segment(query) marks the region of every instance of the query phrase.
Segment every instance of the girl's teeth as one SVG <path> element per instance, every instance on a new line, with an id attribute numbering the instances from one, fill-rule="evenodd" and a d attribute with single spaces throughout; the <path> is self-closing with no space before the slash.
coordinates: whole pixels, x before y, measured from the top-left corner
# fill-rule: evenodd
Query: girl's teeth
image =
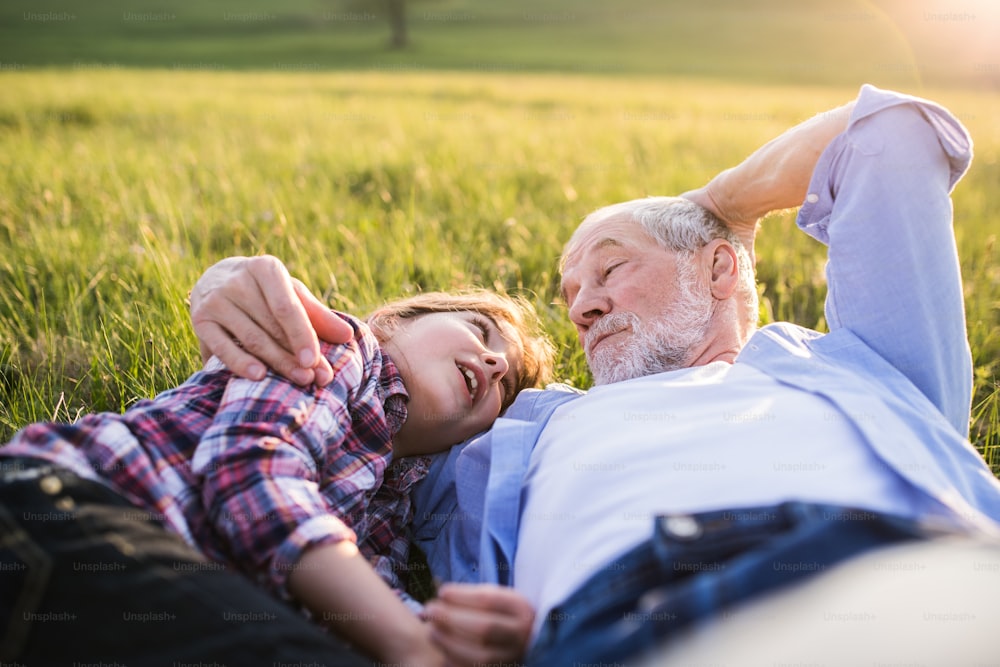
<path id="1" fill-rule="evenodd" d="M 464 372 L 466 376 L 469 380 L 471 390 L 474 392 L 477 388 L 478 382 L 473 372 L 469 369 L 465 369 Z"/>

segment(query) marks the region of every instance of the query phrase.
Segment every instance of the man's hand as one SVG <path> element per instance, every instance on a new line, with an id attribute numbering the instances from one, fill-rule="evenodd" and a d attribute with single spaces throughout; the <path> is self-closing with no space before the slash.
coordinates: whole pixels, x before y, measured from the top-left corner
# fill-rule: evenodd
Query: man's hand
<path id="1" fill-rule="evenodd" d="M 236 375 L 254 380 L 263 378 L 267 367 L 302 386 L 313 382 L 321 386 L 328 384 L 333 376 L 329 363 L 320 355 L 318 338 L 335 343 L 347 342 L 354 335 L 351 327 L 315 298 L 304 284 L 290 276 L 285 266 L 274 256 L 227 258 L 210 267 L 196 283 L 191 293 L 191 318 L 204 361 L 214 354 Z"/>
<path id="2" fill-rule="evenodd" d="M 737 209 L 733 210 L 724 210 L 720 202 L 728 202 L 723 184 L 726 172 L 717 176 L 708 184 L 701 188 L 683 193 L 681 196 L 695 202 L 712 213 L 726 224 L 739 239 L 750 255 L 751 261 L 755 262 L 754 242 L 760 219 L 751 214 L 748 216 Z M 720 194 L 716 190 L 724 190 Z"/>
<path id="3" fill-rule="evenodd" d="M 705 207 L 725 222 L 741 241 L 754 259 L 754 242 L 759 220 L 769 212 L 799 206 L 805 198 L 812 174 L 821 154 L 835 137 L 846 129 L 855 102 L 844 105 L 818 115 L 788 130 L 758 149 L 740 164 L 718 174 L 706 186 L 680 195 Z"/>
<path id="4" fill-rule="evenodd" d="M 534 612 L 529 602 L 513 589 L 491 585 L 453 584 L 441 586 L 438 597 L 425 604 L 425 615 L 433 626 L 433 639 L 454 666 L 473 665 L 508 664 L 519 661 L 526 651 L 532 628 Z"/>

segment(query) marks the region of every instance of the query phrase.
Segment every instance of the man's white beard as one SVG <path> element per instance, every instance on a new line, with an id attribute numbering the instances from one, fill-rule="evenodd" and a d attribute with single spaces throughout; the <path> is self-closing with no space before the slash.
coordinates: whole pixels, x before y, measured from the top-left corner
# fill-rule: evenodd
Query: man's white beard
<path id="1" fill-rule="evenodd" d="M 695 276 L 678 275 L 679 289 L 675 301 L 663 316 L 644 325 L 634 313 L 626 311 L 601 317 L 588 331 L 585 341 L 588 363 L 597 385 L 613 383 L 686 367 L 690 364 L 693 346 L 703 340 L 710 324 L 714 308 L 714 298 L 705 290 L 699 290 Z M 613 339 L 604 343 L 591 353 L 589 341 L 599 336 L 624 330 L 622 343 Z"/>

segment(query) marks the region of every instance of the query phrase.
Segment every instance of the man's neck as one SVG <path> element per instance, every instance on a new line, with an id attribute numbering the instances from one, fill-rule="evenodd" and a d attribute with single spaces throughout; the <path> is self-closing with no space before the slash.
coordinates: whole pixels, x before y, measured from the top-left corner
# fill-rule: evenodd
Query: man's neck
<path id="1" fill-rule="evenodd" d="M 691 351 L 691 358 L 686 367 L 692 367 L 705 365 L 718 361 L 722 361 L 730 364 L 734 362 L 742 349 L 756 329 L 745 327 L 735 327 L 732 321 L 724 317 L 716 317 L 703 339 L 702 345 L 694 347 Z"/>
<path id="2" fill-rule="evenodd" d="M 693 367 L 705 365 L 720 361 L 732 364 L 735 360 L 739 353 L 740 349 L 721 349 L 717 350 L 707 350 L 698 356 L 689 363 L 687 367 Z"/>

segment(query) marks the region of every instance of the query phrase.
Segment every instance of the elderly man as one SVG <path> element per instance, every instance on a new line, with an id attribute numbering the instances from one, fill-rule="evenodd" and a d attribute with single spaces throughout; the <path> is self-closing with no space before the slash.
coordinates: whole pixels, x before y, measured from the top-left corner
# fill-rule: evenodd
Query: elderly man
<path id="1" fill-rule="evenodd" d="M 430 605 L 443 644 L 457 662 L 501 654 L 480 652 L 524 632 L 526 600 L 535 611 L 528 663 L 553 666 L 634 658 L 693 623 L 874 548 L 956 534 L 995 535 L 1000 517 L 1000 486 L 966 438 L 971 396 L 971 368 L 949 194 L 971 160 L 971 142 L 962 126 L 934 103 L 865 86 L 856 101 L 791 129 L 700 189 L 678 198 L 655 198 L 612 205 L 587 216 L 567 245 L 562 260 L 562 289 L 597 386 L 586 394 L 554 390 L 525 393 L 489 431 L 441 461 L 416 496 L 415 532 L 436 574 L 450 580 L 504 583 L 518 593 L 490 588 L 452 588 Z M 249 350 L 290 373 L 295 362 L 277 348 L 305 350 L 299 371 L 322 383 L 329 371 L 312 365 L 305 313 L 327 330 L 321 310 L 299 287 L 301 318 L 290 320 L 291 282 L 262 280 L 270 272 L 285 275 L 274 263 L 233 260 L 206 274 L 193 293 L 193 318 L 202 343 L 240 372 L 251 372 Z M 752 270 L 757 222 L 766 212 L 803 203 L 797 222 L 802 230 L 829 246 L 827 335 L 782 322 L 756 330 L 756 298 Z M 242 293 L 248 284 L 266 285 L 256 296 L 242 297 L 242 316 L 225 293 Z M 276 303 L 285 332 L 261 303 Z M 247 323 L 259 320 L 275 341 Z M 238 349 L 231 338 L 256 342 Z"/>

